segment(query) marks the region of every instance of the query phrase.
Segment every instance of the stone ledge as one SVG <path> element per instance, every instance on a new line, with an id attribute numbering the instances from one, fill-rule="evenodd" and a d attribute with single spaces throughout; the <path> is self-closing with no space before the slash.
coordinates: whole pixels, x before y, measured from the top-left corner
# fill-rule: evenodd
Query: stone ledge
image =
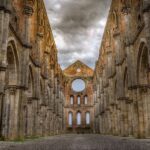
<path id="1" fill-rule="evenodd" d="M 7 13 L 11 14 L 11 10 L 8 8 L 4 6 L 0 6 L 0 12 L 2 10 Z"/>
<path id="2" fill-rule="evenodd" d="M 146 84 L 139 84 L 137 85 L 131 86 L 127 89 L 131 90 L 138 89 L 144 89 L 142 88 L 146 89 L 150 88 L 150 85 Z"/>

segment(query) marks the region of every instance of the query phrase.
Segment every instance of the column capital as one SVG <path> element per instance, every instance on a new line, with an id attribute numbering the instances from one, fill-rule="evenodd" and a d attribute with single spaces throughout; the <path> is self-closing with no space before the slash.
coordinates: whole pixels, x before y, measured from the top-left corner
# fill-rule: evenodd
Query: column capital
<path id="1" fill-rule="evenodd" d="M 150 1 L 148 0 L 144 0 L 143 3 L 143 12 L 150 12 Z"/>
<path id="2" fill-rule="evenodd" d="M 10 89 L 10 93 L 11 95 L 15 95 L 16 91 L 16 87 L 11 87 Z"/>
<path id="3" fill-rule="evenodd" d="M 126 6 L 123 6 L 121 10 L 122 14 L 125 15 L 129 15 L 131 12 L 131 8 Z"/>
<path id="4" fill-rule="evenodd" d="M 120 36 L 120 31 L 118 27 L 117 28 L 113 28 L 113 37 L 115 38 L 119 36 Z"/>
<path id="5" fill-rule="evenodd" d="M 32 16 L 34 9 L 33 10 L 35 0 L 26 0 L 24 4 L 24 14 L 28 16 Z"/>

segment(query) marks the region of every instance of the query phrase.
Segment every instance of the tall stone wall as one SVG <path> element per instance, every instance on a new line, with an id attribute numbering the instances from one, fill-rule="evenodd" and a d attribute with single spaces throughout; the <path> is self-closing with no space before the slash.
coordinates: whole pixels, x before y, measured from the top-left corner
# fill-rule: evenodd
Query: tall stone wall
<path id="1" fill-rule="evenodd" d="M 100 50 L 99 58 L 97 62 L 94 77 L 94 98 L 95 128 L 95 132 L 103 134 L 107 134 L 123 136 L 132 136 L 141 138 L 145 138 L 150 137 L 150 2 L 147 0 L 113 0 L 111 6 Z"/>
<path id="2" fill-rule="evenodd" d="M 65 97 L 64 108 L 64 129 L 66 133 L 93 133 L 93 123 L 94 119 L 93 106 L 93 80 L 93 70 L 86 65 L 82 62 L 78 60 L 79 61 L 77 61 L 68 67 L 64 70 L 63 69 L 65 88 L 64 93 Z M 77 81 L 78 80 L 82 81 L 85 85 L 86 86 L 82 89 L 79 89 L 83 86 L 82 85 L 79 81 L 76 87 L 78 89 L 74 89 L 73 86 L 73 82 Z"/>
<path id="3" fill-rule="evenodd" d="M 63 131 L 63 103 L 64 99 L 63 88 L 63 77 L 61 69 L 58 63 L 57 56 L 57 50 L 52 33 L 52 31 L 48 19 L 43 0 L 0 0 L 0 137 L 7 139 L 15 139 L 29 137 L 45 136 L 59 133 Z"/>

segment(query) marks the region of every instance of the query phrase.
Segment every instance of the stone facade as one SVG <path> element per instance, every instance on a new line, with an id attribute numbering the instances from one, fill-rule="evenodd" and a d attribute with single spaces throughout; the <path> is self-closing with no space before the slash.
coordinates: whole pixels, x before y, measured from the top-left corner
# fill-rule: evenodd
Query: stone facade
<path id="1" fill-rule="evenodd" d="M 92 82 L 93 76 L 93 70 L 84 64 L 80 61 L 77 61 L 71 65 L 63 71 L 64 77 L 65 90 L 64 91 L 65 98 L 64 109 L 64 129 L 66 132 L 85 133 L 91 133 L 93 130 L 93 121 L 94 117 L 93 106 L 93 86 Z M 81 91 L 75 91 L 72 86 L 73 81 L 77 80 L 75 79 L 82 79 L 85 83 L 85 89 L 84 89 Z M 81 123 L 77 123 L 80 122 L 77 120 L 81 119 Z M 71 118 L 68 116 L 71 115 Z M 69 124 L 69 119 L 70 119 L 70 123 Z"/>
<path id="2" fill-rule="evenodd" d="M 29 137 L 45 136 L 53 134 L 61 133 L 63 128 L 63 103 L 64 99 L 63 90 L 63 77 L 62 72 L 57 60 L 57 51 L 50 25 L 48 19 L 43 0 L 0 0 L 0 137 L 7 139 L 15 139 Z"/>
<path id="3" fill-rule="evenodd" d="M 96 64 L 96 67 L 94 75 L 94 113 L 95 117 L 94 122 L 94 128 L 96 133 L 116 135 L 123 136 L 130 136 L 142 138 L 146 138 L 150 137 L 150 0 L 113 0 L 111 6 L 110 11 L 101 46 L 99 58 Z"/>

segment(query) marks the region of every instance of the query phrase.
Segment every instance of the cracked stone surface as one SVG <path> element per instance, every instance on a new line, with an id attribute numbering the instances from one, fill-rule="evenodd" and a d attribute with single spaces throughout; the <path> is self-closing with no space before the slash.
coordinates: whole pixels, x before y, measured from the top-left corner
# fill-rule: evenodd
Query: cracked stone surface
<path id="1" fill-rule="evenodd" d="M 70 135 L 65 135 L 49 137 L 40 139 L 32 140 L 34 141 L 16 142 L 0 142 L 0 150 L 150 150 L 150 140 L 148 139 L 143 140 L 128 138 L 124 138 L 109 136 L 105 136 L 94 134 L 68 134 Z"/>

